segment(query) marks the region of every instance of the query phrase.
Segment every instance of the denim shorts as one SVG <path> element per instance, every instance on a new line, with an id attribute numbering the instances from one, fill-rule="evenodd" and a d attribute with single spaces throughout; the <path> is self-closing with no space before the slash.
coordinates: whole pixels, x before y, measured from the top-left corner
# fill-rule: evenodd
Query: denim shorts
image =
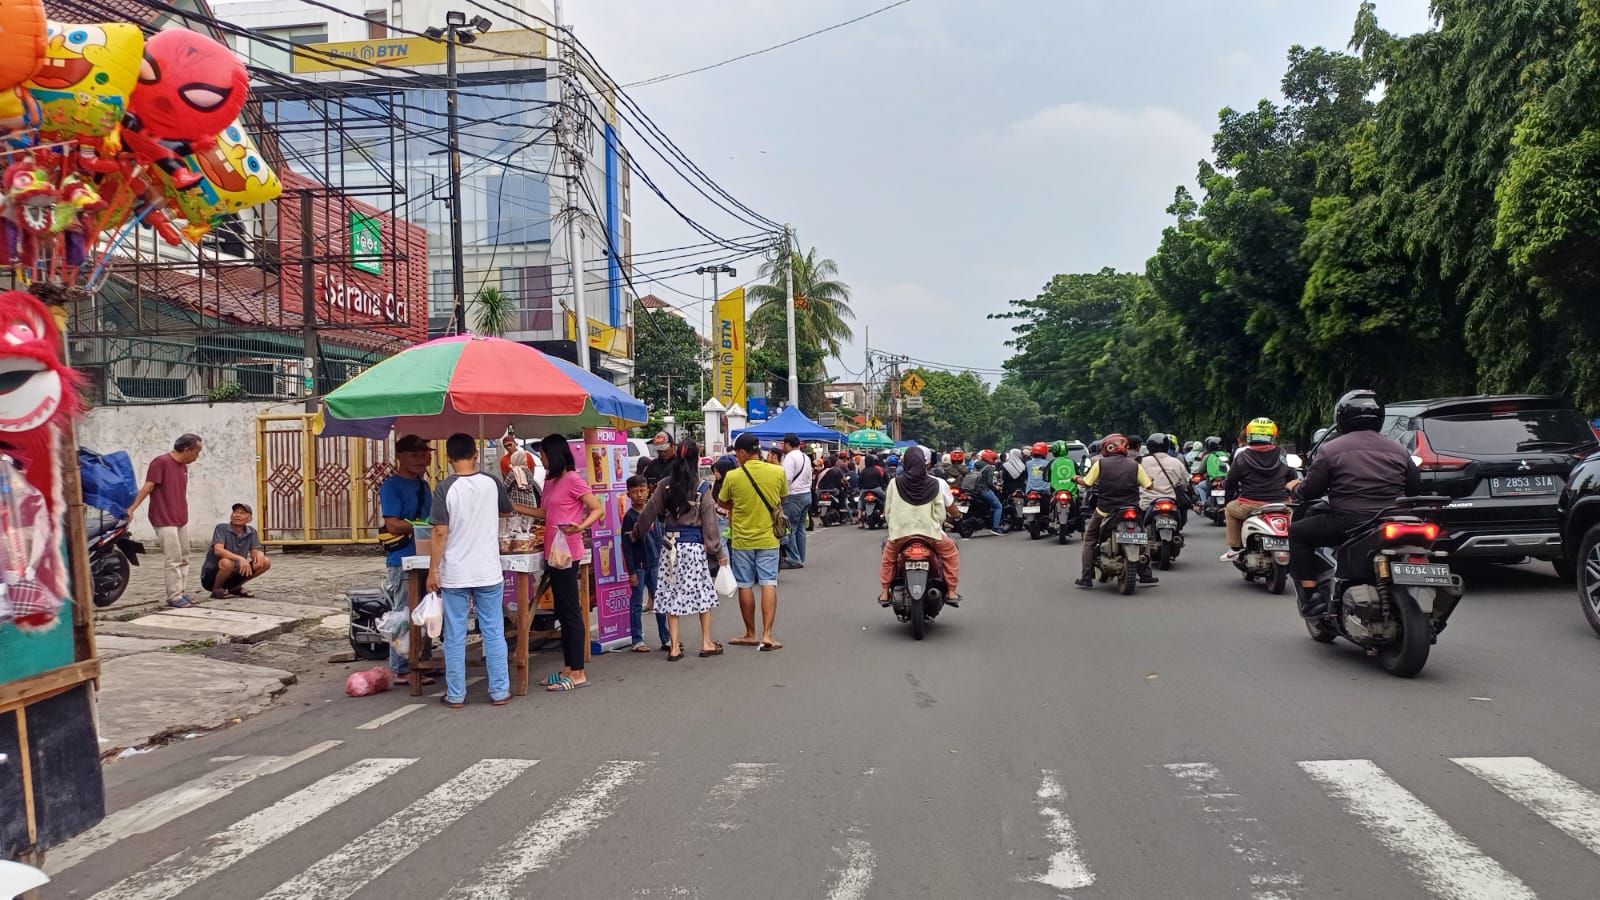
<path id="1" fill-rule="evenodd" d="M 767 548 L 765 549 L 733 549 L 730 553 L 730 563 L 738 588 L 752 588 L 758 585 L 765 586 L 777 586 L 778 580 L 780 548 Z"/>

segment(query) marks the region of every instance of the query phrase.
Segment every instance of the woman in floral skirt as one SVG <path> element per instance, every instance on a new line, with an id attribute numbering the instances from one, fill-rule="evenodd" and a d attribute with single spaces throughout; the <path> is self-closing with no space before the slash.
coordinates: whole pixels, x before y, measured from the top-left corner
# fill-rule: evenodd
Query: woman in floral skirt
<path id="1" fill-rule="evenodd" d="M 724 646 L 711 638 L 711 611 L 719 604 L 708 562 L 715 558 L 723 567 L 729 564 L 721 539 L 714 498 L 709 490 L 700 490 L 698 472 L 699 448 L 691 441 L 684 441 L 679 447 L 666 477 L 657 485 L 632 531 L 636 540 L 642 537 L 659 518 L 665 527 L 658 571 L 655 610 L 668 615 L 669 639 L 669 662 L 683 659 L 684 653 L 679 630 L 681 616 L 699 616 L 702 644 L 700 658 L 722 655 Z"/>

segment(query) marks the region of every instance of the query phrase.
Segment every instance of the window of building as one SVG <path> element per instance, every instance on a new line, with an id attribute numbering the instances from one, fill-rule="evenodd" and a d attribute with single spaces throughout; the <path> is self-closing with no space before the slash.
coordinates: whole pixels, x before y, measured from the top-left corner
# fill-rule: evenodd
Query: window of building
<path id="1" fill-rule="evenodd" d="M 515 332 L 553 332 L 555 327 L 554 306 L 550 266 L 508 267 L 501 269 L 501 290 L 518 299 L 518 314 Z"/>
<path id="2" fill-rule="evenodd" d="M 366 12 L 365 16 L 368 21 L 368 39 L 378 39 L 388 37 L 389 30 L 387 26 L 388 14 L 386 10 L 379 9 Z"/>
<path id="3" fill-rule="evenodd" d="M 327 23 L 260 29 L 256 30 L 257 37 L 250 41 L 249 61 L 254 65 L 288 73 L 292 68 L 292 51 L 283 44 L 298 46 L 328 42 Z"/>

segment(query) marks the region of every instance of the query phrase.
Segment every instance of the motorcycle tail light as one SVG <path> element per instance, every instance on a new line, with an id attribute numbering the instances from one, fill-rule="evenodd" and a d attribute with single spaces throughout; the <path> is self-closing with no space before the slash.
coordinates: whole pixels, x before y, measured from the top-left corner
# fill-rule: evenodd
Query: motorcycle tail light
<path id="1" fill-rule="evenodd" d="M 1033 491 L 1035 492 L 1029 492 L 1027 496 L 1027 500 L 1039 500 L 1041 496 L 1039 492 Z"/>
<path id="2" fill-rule="evenodd" d="M 958 488 L 952 488 L 952 496 L 958 500 L 964 499 L 966 495 L 963 491 Z"/>
<path id="3" fill-rule="evenodd" d="M 1167 513 L 1175 512 L 1176 507 L 1176 503 L 1170 500 L 1163 499 L 1156 501 L 1155 508 L 1158 512 Z"/>
<path id="4" fill-rule="evenodd" d="M 1136 520 L 1139 518 L 1138 510 L 1131 508 L 1124 510 L 1121 514 L 1122 519 L 1131 521 Z"/>
<path id="5" fill-rule="evenodd" d="M 1433 522 L 1413 523 L 1389 522 L 1382 525 L 1382 537 L 1387 542 L 1397 542 L 1411 540 L 1420 540 L 1430 544 L 1438 538 L 1441 532 L 1440 526 Z"/>
<path id="6" fill-rule="evenodd" d="M 1062 502 L 1069 500 L 1072 494 L 1068 491 L 1062 490 L 1064 491 L 1058 491 L 1055 495 L 1055 501 Z"/>
<path id="7" fill-rule="evenodd" d="M 927 545 L 919 543 L 912 543 L 906 548 L 905 553 L 906 558 L 914 560 L 924 560 L 930 558 L 931 554 L 930 550 Z"/>

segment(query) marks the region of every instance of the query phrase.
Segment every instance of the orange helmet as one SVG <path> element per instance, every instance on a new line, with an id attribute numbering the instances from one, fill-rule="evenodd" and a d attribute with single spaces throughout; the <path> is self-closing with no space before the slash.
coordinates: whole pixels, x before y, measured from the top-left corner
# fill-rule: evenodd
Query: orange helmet
<path id="1" fill-rule="evenodd" d="M 984 461 L 992 464 L 996 462 L 998 458 L 997 453 L 991 449 L 986 449 L 980 452 L 979 457 Z"/>
<path id="2" fill-rule="evenodd" d="M 1128 440 L 1123 434 L 1113 433 L 1104 437 L 1101 442 L 1101 455 L 1126 455 L 1128 451 Z"/>
<path id="3" fill-rule="evenodd" d="M 1033 444 L 1031 448 L 1031 452 L 1034 457 L 1046 457 L 1049 453 L 1049 447 L 1046 443 L 1041 441 Z"/>
<path id="4" fill-rule="evenodd" d="M 965 455 L 964 451 L 960 449 L 956 449 L 949 454 L 952 462 L 959 463 L 963 463 L 965 459 Z"/>

